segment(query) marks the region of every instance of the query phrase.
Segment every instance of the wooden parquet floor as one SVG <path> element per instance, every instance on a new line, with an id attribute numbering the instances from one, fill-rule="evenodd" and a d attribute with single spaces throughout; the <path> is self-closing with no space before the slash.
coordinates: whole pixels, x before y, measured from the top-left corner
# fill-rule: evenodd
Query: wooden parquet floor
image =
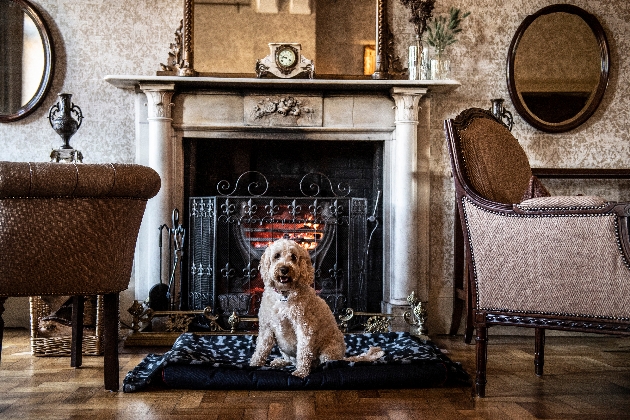
<path id="1" fill-rule="evenodd" d="M 281 392 L 160 390 L 130 394 L 103 390 L 102 357 L 84 357 L 84 366 L 78 369 L 70 368 L 68 357 L 35 357 L 30 354 L 28 330 L 6 329 L 0 368 L 0 419 L 233 419 L 344 419 L 402 420 L 411 419 L 630 419 L 630 339 L 609 336 L 565 337 L 547 336 L 545 375 L 540 379 L 533 373 L 533 337 L 490 336 L 487 398 L 472 399 L 470 388 L 451 388 L 353 391 L 303 391 Z M 432 338 L 455 361 L 460 361 L 469 373 L 474 374 L 474 347 L 463 343 L 462 337 L 437 336 Z M 120 348 L 121 382 L 126 372 L 134 368 L 147 352 L 163 353 L 166 349 Z"/>

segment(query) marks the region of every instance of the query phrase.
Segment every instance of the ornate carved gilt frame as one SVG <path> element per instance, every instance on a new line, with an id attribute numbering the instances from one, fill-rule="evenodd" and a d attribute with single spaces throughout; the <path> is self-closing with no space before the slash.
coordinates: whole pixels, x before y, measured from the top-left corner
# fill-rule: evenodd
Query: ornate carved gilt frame
<path id="1" fill-rule="evenodd" d="M 161 70 L 156 73 L 160 75 L 197 76 L 198 72 L 194 70 L 194 0 L 184 0 L 184 9 L 183 18 L 179 27 L 175 33 L 175 43 L 171 43 L 167 64 L 160 64 Z M 376 61 L 375 70 L 371 77 L 374 79 L 389 79 L 388 46 L 387 0 L 376 0 Z"/>
<path id="2" fill-rule="evenodd" d="M 387 0 L 376 0 L 376 60 L 375 70 L 372 76 L 373 79 L 389 79 L 388 69 L 389 65 L 387 58 L 388 37 L 387 36 L 389 32 L 388 29 L 387 8 L 388 10 Z"/>

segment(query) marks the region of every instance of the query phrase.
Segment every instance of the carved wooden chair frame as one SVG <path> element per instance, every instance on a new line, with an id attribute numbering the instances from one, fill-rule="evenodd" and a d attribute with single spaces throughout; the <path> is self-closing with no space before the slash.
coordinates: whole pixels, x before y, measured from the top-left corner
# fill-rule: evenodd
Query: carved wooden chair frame
<path id="1" fill-rule="evenodd" d="M 456 210 L 462 222 L 462 232 L 464 237 L 467 278 L 465 278 L 466 286 L 467 315 L 466 336 L 471 334 L 473 326 L 476 331 L 476 378 L 474 382 L 474 395 L 481 397 L 485 396 L 487 356 L 488 328 L 495 325 L 535 328 L 535 340 L 534 363 L 536 376 L 541 376 L 543 372 L 545 335 L 545 329 L 624 335 L 630 335 L 630 319 L 607 319 L 587 317 L 542 314 L 495 310 L 478 310 L 477 305 L 477 294 L 474 267 L 468 230 L 462 200 L 467 200 L 482 209 L 492 212 L 519 217 L 518 208 L 511 204 L 503 204 L 486 199 L 478 193 L 472 185 L 465 169 L 460 135 L 460 131 L 467 127 L 476 118 L 497 119 L 488 111 L 476 108 L 472 108 L 464 111 L 454 119 L 445 120 L 445 132 L 452 166 L 457 206 Z M 616 214 L 619 219 L 619 246 L 627 256 L 630 249 L 628 222 L 630 211 L 630 203 L 611 203 L 602 208 L 571 210 L 540 210 L 540 216 L 564 214 Z"/>

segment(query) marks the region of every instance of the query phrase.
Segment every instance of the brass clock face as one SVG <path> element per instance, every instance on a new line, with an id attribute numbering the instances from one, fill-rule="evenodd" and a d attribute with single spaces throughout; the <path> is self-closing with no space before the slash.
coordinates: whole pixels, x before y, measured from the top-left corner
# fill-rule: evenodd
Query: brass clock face
<path id="1" fill-rule="evenodd" d="M 276 61 L 279 67 L 284 70 L 289 70 L 293 68 L 297 63 L 297 50 L 293 47 L 289 45 L 285 45 L 283 46 L 279 46 L 276 51 Z"/>

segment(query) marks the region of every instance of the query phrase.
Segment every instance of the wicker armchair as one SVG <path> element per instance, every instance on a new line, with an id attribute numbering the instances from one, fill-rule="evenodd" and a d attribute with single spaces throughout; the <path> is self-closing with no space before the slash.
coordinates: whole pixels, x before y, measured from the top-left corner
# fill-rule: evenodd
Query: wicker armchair
<path id="1" fill-rule="evenodd" d="M 147 200 L 158 193 L 161 179 L 154 170 L 140 165 L 122 164 L 79 164 L 0 162 L 0 355 L 4 323 L 1 318 L 6 298 L 10 296 L 61 295 L 73 296 L 71 365 L 77 367 L 82 364 L 83 295 L 103 295 L 104 361 L 104 383 L 107 390 L 119 390 L 118 348 L 119 292 L 127 289 L 130 279 L 137 237 Z"/>
<path id="2" fill-rule="evenodd" d="M 535 373 L 540 376 L 543 372 L 545 329 L 630 335 L 630 282 L 628 228 L 629 204 L 607 202 L 594 196 L 550 196 L 532 173 L 526 154 L 505 126 L 487 111 L 473 108 L 444 123 L 452 167 L 458 211 L 462 221 L 468 277 L 467 288 L 470 304 L 467 312 L 476 331 L 477 372 L 474 387 L 477 396 L 485 397 L 488 327 L 495 325 L 535 327 Z"/>

